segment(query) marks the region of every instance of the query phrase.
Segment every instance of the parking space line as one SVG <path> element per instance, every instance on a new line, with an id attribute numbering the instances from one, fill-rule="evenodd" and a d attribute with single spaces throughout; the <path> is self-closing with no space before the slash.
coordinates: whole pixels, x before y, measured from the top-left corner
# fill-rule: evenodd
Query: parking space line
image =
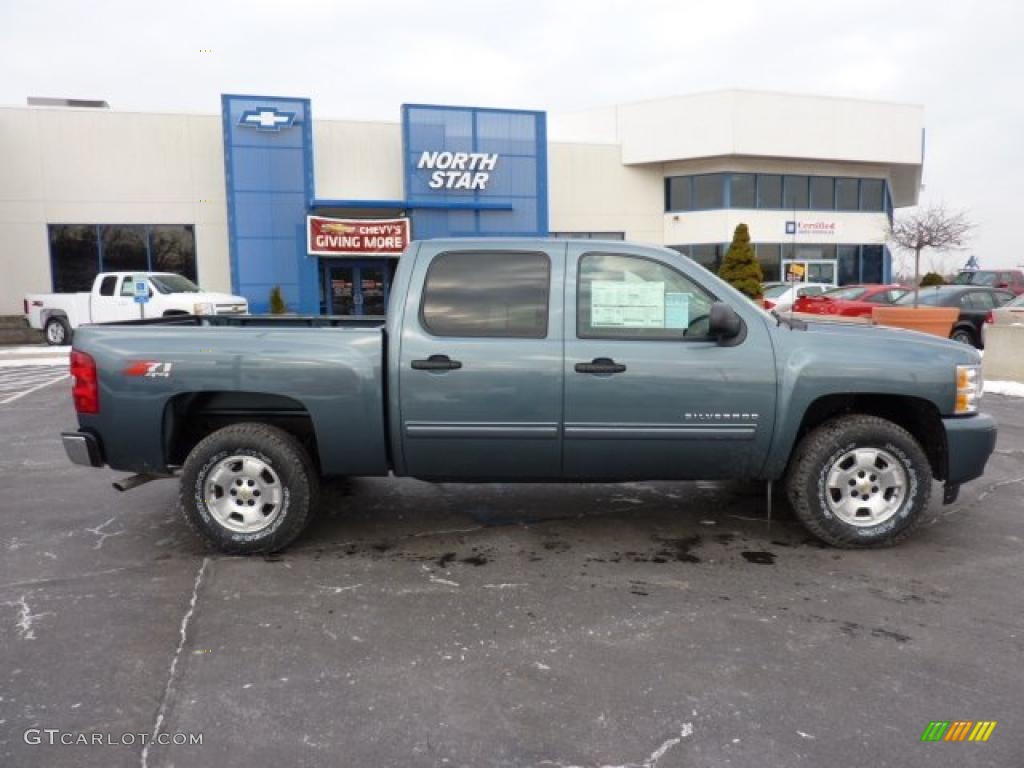
<path id="1" fill-rule="evenodd" d="M 45 387 L 63 380 L 70 377 L 68 373 L 62 373 L 60 376 L 43 382 L 26 390 L 17 393 L 7 398 L 0 401 L 0 405 L 5 405 L 13 402 L 25 396 L 41 389 Z"/>

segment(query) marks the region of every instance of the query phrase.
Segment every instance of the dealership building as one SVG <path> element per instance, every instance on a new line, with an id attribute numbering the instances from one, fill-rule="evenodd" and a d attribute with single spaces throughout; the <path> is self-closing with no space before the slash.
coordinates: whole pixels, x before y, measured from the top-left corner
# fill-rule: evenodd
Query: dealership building
<path id="1" fill-rule="evenodd" d="M 129 112 L 90 106 L 0 106 L 0 314 L 18 314 L 24 293 L 87 290 L 97 271 L 179 271 L 208 289 L 243 294 L 256 312 L 267 310 L 271 290 L 279 285 L 291 311 L 359 315 L 382 314 L 395 267 L 408 238 L 540 236 L 623 239 L 670 246 L 712 270 L 718 266 L 737 224 L 747 223 L 767 280 L 778 280 L 792 261 L 804 265 L 807 279 L 843 284 L 889 281 L 892 265 L 884 234 L 894 208 L 918 203 L 924 148 L 923 110 L 919 106 L 837 98 L 744 91 L 723 91 L 632 103 L 565 115 L 526 110 L 416 104 L 402 105 L 394 122 L 318 118 L 309 98 L 224 94 L 219 115 Z"/>

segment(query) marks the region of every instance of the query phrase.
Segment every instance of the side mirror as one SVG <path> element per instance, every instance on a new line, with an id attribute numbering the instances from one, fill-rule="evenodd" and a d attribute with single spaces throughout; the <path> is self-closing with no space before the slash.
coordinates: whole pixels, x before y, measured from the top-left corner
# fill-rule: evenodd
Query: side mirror
<path id="1" fill-rule="evenodd" d="M 732 307 L 725 303 L 716 301 L 711 306 L 709 314 L 709 335 L 721 342 L 737 339 L 744 329 L 743 321 Z"/>
<path id="2" fill-rule="evenodd" d="M 1009 284 L 1006 282 L 998 282 L 996 285 L 997 288 L 1009 288 Z"/>

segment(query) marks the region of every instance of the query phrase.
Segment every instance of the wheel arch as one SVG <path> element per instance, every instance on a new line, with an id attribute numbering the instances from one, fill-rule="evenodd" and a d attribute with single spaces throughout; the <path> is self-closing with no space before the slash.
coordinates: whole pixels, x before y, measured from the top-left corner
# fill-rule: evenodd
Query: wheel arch
<path id="1" fill-rule="evenodd" d="M 946 435 L 939 409 L 929 400 L 913 396 L 869 393 L 843 393 L 824 395 L 812 401 L 805 411 L 790 449 L 788 463 L 800 442 L 808 433 L 823 423 L 838 416 L 858 414 L 875 416 L 896 424 L 906 430 L 917 440 L 928 459 L 935 479 L 944 479 L 947 473 L 947 456 Z"/>
<path id="2" fill-rule="evenodd" d="M 315 424 L 307 408 L 299 400 L 279 394 L 253 391 L 202 391 L 180 393 L 169 399 L 164 407 L 163 422 L 164 455 L 168 466 L 180 466 L 197 443 L 216 430 L 237 423 L 261 423 L 278 427 L 296 438 L 305 449 L 319 472 L 320 460 Z"/>

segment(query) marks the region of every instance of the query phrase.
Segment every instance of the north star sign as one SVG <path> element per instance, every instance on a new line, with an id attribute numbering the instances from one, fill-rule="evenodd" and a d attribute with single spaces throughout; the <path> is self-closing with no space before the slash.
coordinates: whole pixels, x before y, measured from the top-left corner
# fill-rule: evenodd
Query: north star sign
<path id="1" fill-rule="evenodd" d="M 491 153 L 436 151 L 423 151 L 417 163 L 417 169 L 432 171 L 428 187 L 432 189 L 467 190 L 485 190 L 490 179 L 491 172 L 496 168 L 499 158 L 498 153 Z"/>

